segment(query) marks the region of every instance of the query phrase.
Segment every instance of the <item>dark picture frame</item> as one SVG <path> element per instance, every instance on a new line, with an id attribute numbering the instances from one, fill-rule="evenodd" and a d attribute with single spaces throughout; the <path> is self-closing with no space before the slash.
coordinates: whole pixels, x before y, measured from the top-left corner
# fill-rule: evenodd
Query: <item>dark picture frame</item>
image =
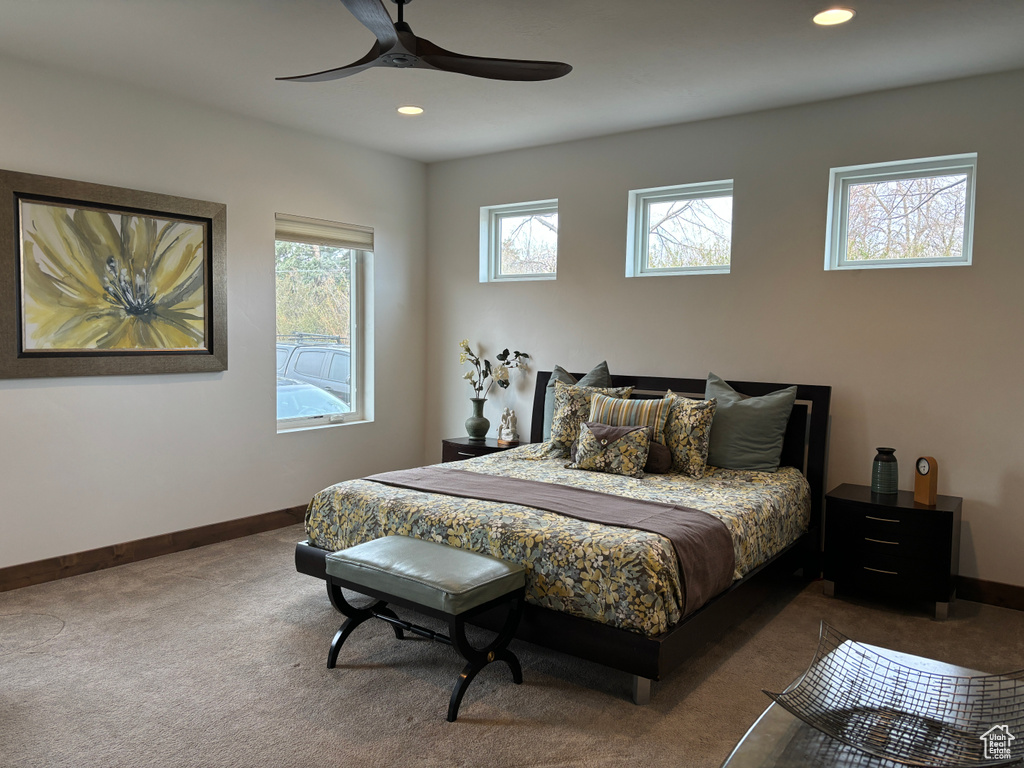
<path id="1" fill-rule="evenodd" d="M 0 378 L 18 378 L 218 372 L 227 369 L 226 255 L 226 208 L 225 204 L 0 169 Z"/>

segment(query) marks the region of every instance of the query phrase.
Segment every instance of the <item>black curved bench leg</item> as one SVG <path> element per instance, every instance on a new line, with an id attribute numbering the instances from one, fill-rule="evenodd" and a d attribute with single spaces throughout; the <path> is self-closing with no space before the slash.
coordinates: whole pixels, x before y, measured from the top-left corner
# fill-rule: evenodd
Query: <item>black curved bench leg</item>
<path id="1" fill-rule="evenodd" d="M 452 723 L 456 720 L 462 700 L 469 685 L 486 663 L 482 665 L 478 665 L 471 662 L 465 666 L 456 683 L 453 689 L 448 708 L 447 721 Z"/>
<path id="2" fill-rule="evenodd" d="M 523 597 L 517 597 L 512 600 L 505 623 L 495 639 L 481 650 L 471 646 L 465 634 L 465 623 L 461 617 L 455 615 L 450 621 L 451 643 L 468 662 L 459 677 L 453 689 L 449 705 L 447 721 L 455 722 L 463 698 L 468 687 L 480 670 L 493 661 L 503 661 L 510 667 L 515 684 L 521 684 L 523 680 L 520 662 L 514 653 L 507 648 L 518 624 L 522 609 Z"/>
<path id="3" fill-rule="evenodd" d="M 347 618 L 334 636 L 328 654 L 327 665 L 329 669 L 334 669 L 341 647 L 357 626 L 379 614 L 383 614 L 398 618 L 387 606 L 387 602 L 380 600 L 367 608 L 357 608 L 351 605 L 345 598 L 341 588 L 328 577 L 327 584 L 328 596 L 333 606 Z M 392 625 L 395 631 L 396 638 L 401 640 L 404 636 L 400 627 Z"/>
<path id="4" fill-rule="evenodd" d="M 363 618 L 349 618 L 339 629 L 332 640 L 327 661 L 327 668 L 331 669 L 335 668 L 337 659 L 342 645 L 358 625 L 373 615 Z"/>

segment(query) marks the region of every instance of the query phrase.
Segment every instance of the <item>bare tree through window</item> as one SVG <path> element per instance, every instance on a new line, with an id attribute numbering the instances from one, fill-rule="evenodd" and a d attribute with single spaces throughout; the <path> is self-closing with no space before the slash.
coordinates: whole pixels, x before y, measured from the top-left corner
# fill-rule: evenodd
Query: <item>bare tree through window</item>
<path id="1" fill-rule="evenodd" d="M 825 270 L 908 268 L 972 265 L 974 205 L 978 153 L 957 154 L 832 168 L 830 172 Z"/>
<path id="2" fill-rule="evenodd" d="M 651 202 L 648 209 L 647 266 L 652 269 L 729 265 L 731 256 L 732 196 L 724 197 L 700 198 Z"/>
<path id="3" fill-rule="evenodd" d="M 543 274 L 556 272 L 557 254 L 558 212 L 523 215 L 505 215 L 500 218 L 500 274 L 507 275 Z"/>
<path id="4" fill-rule="evenodd" d="M 309 334 L 336 337 L 340 343 L 348 344 L 350 339 L 351 317 L 352 250 L 345 248 L 277 240 L 276 248 L 277 335 Z"/>
<path id="5" fill-rule="evenodd" d="M 967 174 L 956 174 L 855 184 L 849 186 L 846 260 L 852 261 L 920 259 L 960 259 L 963 255 L 965 215 L 967 200 Z"/>

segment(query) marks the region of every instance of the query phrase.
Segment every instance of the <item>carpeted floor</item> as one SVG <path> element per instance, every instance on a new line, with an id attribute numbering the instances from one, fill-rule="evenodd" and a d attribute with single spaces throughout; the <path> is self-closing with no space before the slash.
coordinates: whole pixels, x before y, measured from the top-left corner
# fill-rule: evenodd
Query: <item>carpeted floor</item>
<path id="1" fill-rule="evenodd" d="M 639 708 L 630 702 L 627 676 L 516 642 L 513 646 L 523 662 L 525 684 L 515 687 L 503 665 L 488 667 L 470 686 L 457 723 L 445 722 L 447 701 L 461 662 L 450 647 L 416 638 L 398 643 L 382 621 L 365 624 L 346 643 L 337 670 L 325 669 L 326 649 L 341 619 L 329 605 L 322 582 L 295 573 L 291 553 L 302 532 L 297 526 L 60 581 L 0 594 L 0 766 L 146 767 L 197 766 L 718 766 L 769 702 L 761 689 L 781 690 L 807 667 L 816 646 L 819 622 L 823 619 L 854 639 L 991 672 L 1024 668 L 1024 613 L 960 601 L 947 622 L 932 622 L 925 614 L 823 597 L 820 584 L 794 584 L 654 689 L 651 705 Z"/>

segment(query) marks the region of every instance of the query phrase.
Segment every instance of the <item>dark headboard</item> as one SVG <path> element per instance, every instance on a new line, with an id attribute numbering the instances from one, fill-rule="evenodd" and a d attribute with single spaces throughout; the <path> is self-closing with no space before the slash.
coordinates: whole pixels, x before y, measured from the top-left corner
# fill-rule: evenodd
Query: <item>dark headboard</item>
<path id="1" fill-rule="evenodd" d="M 831 386 L 797 385 L 796 400 L 788 424 L 781 457 L 781 466 L 794 466 L 803 472 L 811 487 L 812 499 L 812 527 L 817 527 L 820 522 L 824 498 L 828 455 L 829 417 Z M 703 399 L 707 379 L 619 375 L 612 375 L 612 387 L 633 386 L 633 398 L 649 398 L 662 397 L 668 389 L 680 395 Z M 531 442 L 543 441 L 544 404 L 546 387 L 551 375 L 551 371 L 537 371 L 531 423 Z M 791 386 L 791 384 L 729 381 L 729 385 L 739 392 L 749 396 L 760 396 Z M 578 380 L 585 374 L 573 374 Z"/>

